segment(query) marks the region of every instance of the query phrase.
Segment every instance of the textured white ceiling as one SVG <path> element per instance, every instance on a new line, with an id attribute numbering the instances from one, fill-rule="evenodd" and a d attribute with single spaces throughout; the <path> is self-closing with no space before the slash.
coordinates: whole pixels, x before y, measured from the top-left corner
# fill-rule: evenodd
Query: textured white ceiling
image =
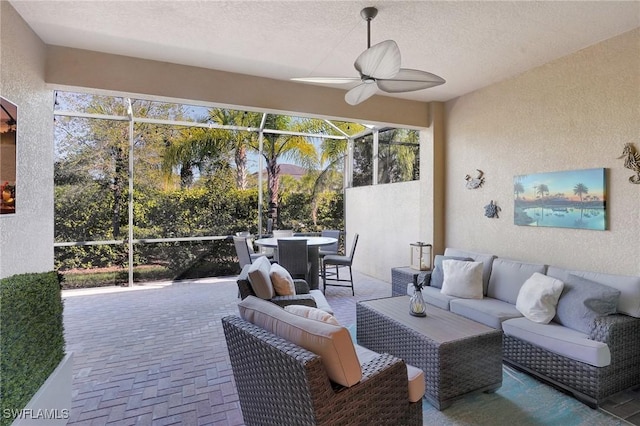
<path id="1" fill-rule="evenodd" d="M 447 83 L 438 87 L 394 96 L 408 99 L 445 101 L 515 75 L 640 26 L 640 1 L 356 1 L 195 1 L 185 0 L 163 1 L 117 1 L 9 0 L 12 5 L 46 44 L 79 48 L 284 80 L 294 77 L 326 76 L 358 76 L 352 62 L 366 47 L 366 22 L 359 16 L 362 7 L 375 6 L 380 11 L 372 23 L 372 44 L 388 39 L 396 40 L 402 54 L 402 66 L 432 72 L 446 79 Z"/>

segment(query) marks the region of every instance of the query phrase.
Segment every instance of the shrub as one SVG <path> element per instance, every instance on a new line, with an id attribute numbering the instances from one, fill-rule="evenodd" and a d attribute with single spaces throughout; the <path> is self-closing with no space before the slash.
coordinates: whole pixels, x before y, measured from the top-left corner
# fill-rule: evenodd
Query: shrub
<path id="1" fill-rule="evenodd" d="M 57 366 L 63 358 L 65 348 L 63 332 L 63 307 L 60 291 L 60 279 L 58 274 L 53 272 L 16 275 L 0 280 L 0 322 L 1 326 L 0 341 L 0 412 L 7 410 L 19 410 L 23 408 Z M 7 425 L 13 420 L 2 417 L 0 425 Z"/>

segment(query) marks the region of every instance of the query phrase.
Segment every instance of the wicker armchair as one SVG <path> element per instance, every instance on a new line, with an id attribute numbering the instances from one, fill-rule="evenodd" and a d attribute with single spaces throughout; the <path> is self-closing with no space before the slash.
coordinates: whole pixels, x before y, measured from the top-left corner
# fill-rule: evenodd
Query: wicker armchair
<path id="1" fill-rule="evenodd" d="M 348 388 L 330 382 L 320 356 L 275 335 L 236 316 L 229 316 L 222 319 L 223 326 L 245 425 L 362 425 L 366 424 L 387 425 L 422 425 L 422 400 L 411 404 L 407 398 L 407 373 L 404 361 L 387 354 L 382 354 L 362 366 L 363 376 L 360 382 Z"/>

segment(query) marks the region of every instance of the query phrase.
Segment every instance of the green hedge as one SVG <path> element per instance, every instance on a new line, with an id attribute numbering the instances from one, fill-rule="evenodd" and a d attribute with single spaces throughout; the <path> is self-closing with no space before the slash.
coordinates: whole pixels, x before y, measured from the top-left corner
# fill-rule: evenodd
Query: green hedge
<path id="1" fill-rule="evenodd" d="M 10 410 L 20 410 L 25 406 L 64 357 L 65 347 L 63 332 L 63 307 L 60 291 L 60 278 L 56 272 L 17 275 L 0 280 L 0 413 Z M 10 424 L 12 420 L 1 417 L 0 425 Z"/>

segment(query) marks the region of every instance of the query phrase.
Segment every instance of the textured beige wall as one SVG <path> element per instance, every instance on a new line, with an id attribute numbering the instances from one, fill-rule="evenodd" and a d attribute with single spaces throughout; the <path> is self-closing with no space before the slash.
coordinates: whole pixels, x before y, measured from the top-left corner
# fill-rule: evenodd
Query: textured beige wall
<path id="1" fill-rule="evenodd" d="M 44 83 L 45 61 L 45 46 L 29 28 L 8 2 L 0 1 L 0 94 L 18 106 L 17 163 L 16 214 L 0 215 L 0 278 L 19 273 L 48 271 L 53 269 L 53 240 L 54 236 L 53 197 L 53 152 L 52 91 L 46 89 Z"/>
<path id="2" fill-rule="evenodd" d="M 346 190 L 345 200 L 347 241 L 347 247 L 349 251 L 354 233 L 360 234 L 353 265 L 354 269 L 367 274 L 391 282 L 391 267 L 408 266 L 410 262 L 410 242 L 420 241 L 432 241 L 420 231 L 423 220 L 419 205 L 421 181 L 407 182 L 350 188 Z"/>
<path id="3" fill-rule="evenodd" d="M 447 102 L 446 133 L 446 246 L 493 253 L 500 256 L 580 269 L 636 275 L 640 274 L 640 185 L 630 184 L 627 179 L 632 174 L 617 157 L 621 155 L 624 143 L 631 142 L 640 150 L 640 28 L 540 67 L 514 78 Z M 599 231 L 515 226 L 513 222 L 513 176 L 523 174 L 587 168 L 607 168 L 607 189 L 608 231 Z M 486 183 L 480 190 L 466 190 L 464 175 L 474 173 L 476 168 L 485 171 Z M 494 199 L 502 209 L 500 219 L 485 218 L 483 207 Z"/>

